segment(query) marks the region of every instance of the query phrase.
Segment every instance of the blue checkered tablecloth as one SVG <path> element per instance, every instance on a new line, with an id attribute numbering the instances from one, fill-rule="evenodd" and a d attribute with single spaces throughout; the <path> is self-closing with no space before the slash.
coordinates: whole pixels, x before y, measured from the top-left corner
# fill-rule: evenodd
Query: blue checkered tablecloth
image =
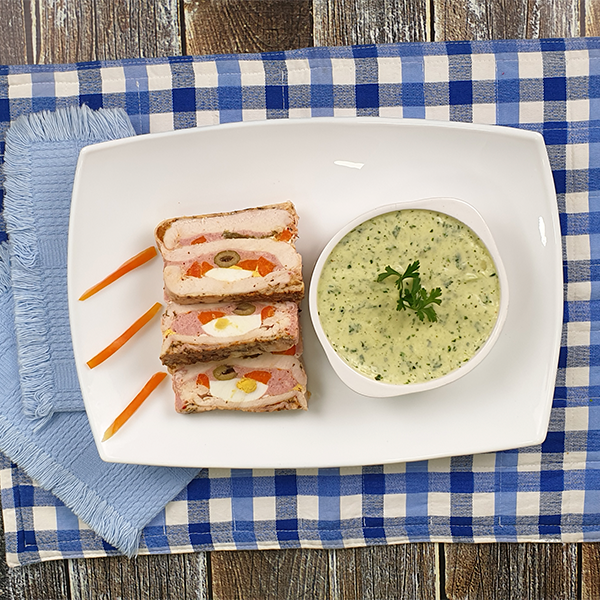
<path id="1" fill-rule="evenodd" d="M 281 118 L 365 115 L 463 121 L 513 126 L 538 131 L 544 135 L 554 175 L 563 237 L 565 286 L 565 320 L 555 394 L 548 435 L 543 445 L 498 453 L 383 466 L 304 470 L 205 470 L 143 531 L 141 553 L 161 553 L 219 549 L 285 548 L 329 548 L 420 541 L 600 541 L 600 38 L 478 42 L 422 43 L 311 49 L 254 55 L 142 59 L 66 65 L 0 67 L 0 141 L 12 121 L 22 114 L 82 104 L 95 108 L 123 107 L 139 134 L 236 121 Z M 117 553 L 50 494 L 35 484 L 21 469 L 6 459 L 0 462 L 0 483 L 8 562 L 11 566 L 64 557 L 89 557 Z"/>

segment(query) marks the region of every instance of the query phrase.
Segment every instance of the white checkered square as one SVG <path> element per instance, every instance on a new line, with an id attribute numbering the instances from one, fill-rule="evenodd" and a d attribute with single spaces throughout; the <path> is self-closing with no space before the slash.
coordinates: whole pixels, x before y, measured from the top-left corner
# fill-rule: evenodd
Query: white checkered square
<path id="1" fill-rule="evenodd" d="M 578 99 L 576 100 L 570 100 L 566 103 L 567 111 L 567 120 L 571 122 L 578 121 L 585 121 L 589 120 L 590 115 L 589 111 L 590 109 L 590 105 L 589 100 L 585 99 Z"/>
<path id="2" fill-rule="evenodd" d="M 486 453 L 488 454 L 477 454 L 473 456 L 472 466 L 473 472 L 494 472 L 496 469 L 496 454 Z"/>
<path id="3" fill-rule="evenodd" d="M 449 65 L 447 56 L 424 56 L 424 82 L 448 82 Z"/>
<path id="4" fill-rule="evenodd" d="M 355 495 L 340 496 L 340 517 L 342 520 L 347 519 L 359 519 L 363 517 L 362 504 L 362 497 L 359 493 Z"/>
<path id="5" fill-rule="evenodd" d="M 519 472 L 539 472 L 541 469 L 541 455 L 538 453 L 531 453 L 523 452 L 518 455 L 517 470 Z"/>
<path id="6" fill-rule="evenodd" d="M 567 77 L 584 77 L 589 75 L 589 65 L 590 61 L 589 52 L 586 50 L 571 50 L 565 52 L 565 69 Z"/>
<path id="7" fill-rule="evenodd" d="M 589 203 L 588 199 L 589 197 L 587 192 L 581 192 L 577 193 L 572 193 L 566 194 L 565 199 L 565 209 L 567 213 L 585 213 L 589 211 Z"/>
<path id="8" fill-rule="evenodd" d="M 150 131 L 152 133 L 156 133 L 160 132 L 171 131 L 174 129 L 173 122 L 173 113 L 154 113 L 149 115 Z"/>
<path id="9" fill-rule="evenodd" d="M 568 301 L 589 301 L 591 298 L 591 281 L 582 281 L 580 282 L 569 282 L 567 285 L 567 292 L 566 296 Z"/>
<path id="10" fill-rule="evenodd" d="M 155 64 L 146 66 L 146 70 L 148 82 L 148 87 L 149 91 L 169 90 L 172 86 L 172 77 L 170 65 L 166 64 Z"/>
<path id="11" fill-rule="evenodd" d="M 565 240 L 567 255 L 567 260 L 571 261 L 584 260 L 588 260 L 591 258 L 590 251 L 589 235 L 571 235 L 569 236 L 565 236 Z"/>
<path id="12" fill-rule="evenodd" d="M 402 82 L 402 64 L 399 58 L 392 57 L 380 57 L 378 60 L 378 66 L 379 84 L 397 84 Z"/>
<path id="13" fill-rule="evenodd" d="M 537 516 L 540 512 L 540 493 L 536 491 L 527 492 L 519 491 L 516 494 L 516 512 L 517 516 Z"/>
<path id="14" fill-rule="evenodd" d="M 389 107 L 385 106 L 386 107 L 380 107 L 379 112 L 380 117 L 394 118 L 402 118 L 404 115 L 404 109 L 400 106 L 393 106 Z"/>
<path id="15" fill-rule="evenodd" d="M 198 127 L 199 126 L 216 125 L 220 123 L 220 114 L 218 110 L 208 111 L 196 111 L 196 122 Z M 171 123 L 171 129 L 173 129 L 173 125 Z"/>
<path id="16" fill-rule="evenodd" d="M 472 108 L 473 123 L 486 124 L 496 124 L 497 116 L 496 105 L 491 103 L 484 103 L 480 104 L 474 104 Z"/>
<path id="17" fill-rule="evenodd" d="M 487 517 L 495 515 L 495 493 L 474 493 L 472 499 L 472 511 L 473 517 Z"/>
<path id="18" fill-rule="evenodd" d="M 123 67 L 108 67 L 101 70 L 102 94 L 123 93 L 126 91 L 126 79 Z"/>
<path id="19" fill-rule="evenodd" d="M 486 54 L 474 54 L 471 59 L 471 76 L 473 81 L 494 80 L 496 76 L 496 61 L 494 55 Z"/>
<path id="20" fill-rule="evenodd" d="M 355 74 L 355 67 L 353 62 L 342 59 L 331 59 L 333 85 L 355 85 L 356 81 Z"/>
<path id="21" fill-rule="evenodd" d="M 544 101 L 532 101 L 530 102 L 522 102 L 519 106 L 519 119 L 520 123 L 540 123 L 544 121 Z"/>
<path id="22" fill-rule="evenodd" d="M 426 119 L 444 121 L 450 121 L 450 110 L 448 105 L 441 105 L 439 106 L 426 106 L 425 111 Z"/>
<path id="23" fill-rule="evenodd" d="M 77 96 L 79 93 L 79 79 L 77 71 L 67 71 L 63 72 L 57 72 L 55 75 L 55 93 L 57 97 L 68 97 Z"/>
<path id="24" fill-rule="evenodd" d="M 209 506 L 210 522 L 228 522 L 232 520 L 232 507 L 230 498 L 211 498 L 209 501 Z"/>
<path id="25" fill-rule="evenodd" d="M 406 516 L 406 494 L 386 494 L 383 498 L 383 513 L 385 518 L 401 518 Z"/>
<path id="26" fill-rule="evenodd" d="M 188 505 L 187 501 L 172 501 L 165 506 L 165 523 L 167 526 L 174 525 L 187 525 L 189 521 L 188 512 Z"/>
<path id="27" fill-rule="evenodd" d="M 446 492 L 430 492 L 428 495 L 428 508 L 427 512 L 429 516 L 446 517 L 450 517 L 451 513 L 451 495 Z"/>
<path id="28" fill-rule="evenodd" d="M 585 431 L 588 429 L 589 419 L 589 411 L 587 406 L 577 406 L 573 407 L 567 407 L 565 410 L 565 431 Z"/>
<path id="29" fill-rule="evenodd" d="M 576 514 L 584 514 L 585 498 L 585 491 L 573 489 L 571 490 L 565 490 L 562 494 L 562 507 L 561 512 L 563 515 Z"/>
<path id="30" fill-rule="evenodd" d="M 261 61 L 239 61 L 241 86 L 265 86 L 265 75 L 264 66 Z"/>
<path id="31" fill-rule="evenodd" d="M 51 506 L 36 506 L 31 509 L 32 511 L 33 527 L 38 531 L 42 531 L 46 530 L 53 531 L 57 531 L 57 516 L 55 507 Z"/>
<path id="32" fill-rule="evenodd" d="M 10 74 L 7 76 L 8 88 L 8 99 L 31 98 L 33 93 L 33 88 L 30 74 Z"/>
<path id="33" fill-rule="evenodd" d="M 571 322 L 567 324 L 567 346 L 588 346 L 590 343 L 590 322 Z"/>
<path id="34" fill-rule="evenodd" d="M 276 503 L 276 498 L 273 496 L 266 496 L 260 497 L 261 496 L 253 498 L 253 520 L 260 521 L 275 520 L 277 516 Z"/>
<path id="35" fill-rule="evenodd" d="M 311 73 L 312 73 L 308 59 L 295 59 L 287 61 L 288 83 L 290 86 L 297 85 L 310 85 L 311 81 Z"/>
<path id="36" fill-rule="evenodd" d="M 218 87 L 218 74 L 216 62 L 210 61 L 205 62 L 193 62 L 193 68 L 195 79 L 195 84 L 197 88 L 214 87 Z"/>
<path id="37" fill-rule="evenodd" d="M 566 147 L 566 167 L 568 170 L 581 169 L 587 169 L 589 165 L 589 144 L 572 144 L 567 146 Z"/>
<path id="38" fill-rule="evenodd" d="M 449 473 L 451 469 L 451 458 L 439 458 L 432 460 L 428 461 L 428 471 L 431 472 Z"/>
<path id="39" fill-rule="evenodd" d="M 544 75 L 542 53 L 523 53 L 519 55 L 518 60 L 519 78 L 524 79 L 542 79 Z"/>
<path id="40" fill-rule="evenodd" d="M 319 500 L 318 496 L 312 495 L 298 495 L 297 500 L 297 508 L 298 518 L 312 520 L 319 520 Z"/>
<path id="41" fill-rule="evenodd" d="M 565 377 L 565 382 L 567 387 L 585 387 L 589 385 L 589 367 L 567 367 Z"/>
<path id="42" fill-rule="evenodd" d="M 242 109 L 242 121 L 261 121 L 266 120 L 267 116 L 267 112 L 266 109 Z"/>

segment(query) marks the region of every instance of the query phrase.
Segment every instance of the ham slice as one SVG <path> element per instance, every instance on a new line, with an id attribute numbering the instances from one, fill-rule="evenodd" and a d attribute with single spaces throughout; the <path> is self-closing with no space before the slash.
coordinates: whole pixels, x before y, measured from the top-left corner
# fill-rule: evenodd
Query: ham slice
<path id="1" fill-rule="evenodd" d="M 256 357 L 228 359 L 223 361 L 180 366 L 171 370 L 176 411 L 182 413 L 204 412 L 214 410 L 240 410 L 250 412 L 270 412 L 295 409 L 307 410 L 306 375 L 300 359 L 295 356 L 275 355 L 266 353 Z"/>
<path id="2" fill-rule="evenodd" d="M 264 302 L 252 303 L 239 304 L 229 303 L 184 305 L 168 303 L 162 318 L 163 341 L 160 359 L 168 367 L 199 362 L 217 361 L 228 358 L 254 355 L 264 352 L 284 352 L 299 346 L 300 335 L 299 330 L 298 307 L 296 303 L 290 302 L 268 304 Z"/>
<path id="3" fill-rule="evenodd" d="M 222 239 L 204 243 L 186 246 L 163 252 L 164 266 L 163 272 L 165 293 L 168 298 L 180 304 L 253 301 L 264 300 L 273 302 L 289 300 L 299 302 L 304 294 L 301 257 L 290 243 L 269 239 L 256 239 L 239 238 L 235 239 Z M 249 269 L 240 267 L 260 260 L 269 266 L 270 271 L 261 273 L 260 268 Z M 236 257 L 234 264 L 225 267 L 219 264 L 218 257 L 227 254 Z"/>

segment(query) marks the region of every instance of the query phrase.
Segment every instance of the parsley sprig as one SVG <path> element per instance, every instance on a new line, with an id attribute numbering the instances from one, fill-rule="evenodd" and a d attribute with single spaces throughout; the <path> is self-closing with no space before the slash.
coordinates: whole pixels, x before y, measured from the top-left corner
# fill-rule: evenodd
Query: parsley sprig
<path id="1" fill-rule="evenodd" d="M 437 321 L 437 316 L 433 304 L 441 305 L 441 290 L 439 287 L 428 292 L 422 287 L 419 269 L 421 263 L 417 260 L 407 266 L 403 274 L 388 266 L 385 267 L 385 272 L 379 274 L 376 282 L 380 282 L 391 276 L 397 277 L 395 284 L 399 291 L 399 297 L 396 310 L 400 311 L 408 309 L 414 310 L 421 321 L 424 321 L 426 316 L 431 323 Z"/>

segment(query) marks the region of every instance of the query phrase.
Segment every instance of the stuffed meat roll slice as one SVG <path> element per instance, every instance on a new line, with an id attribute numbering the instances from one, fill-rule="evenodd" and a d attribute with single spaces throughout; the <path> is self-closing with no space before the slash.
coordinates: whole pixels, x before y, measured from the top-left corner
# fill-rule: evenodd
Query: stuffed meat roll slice
<path id="1" fill-rule="evenodd" d="M 297 409 L 307 410 L 306 374 L 298 357 L 285 355 L 263 354 L 258 357 L 230 359 L 216 362 L 185 365 L 171 370 L 176 410 L 181 413 L 203 412 L 214 410 L 238 410 L 252 412 L 268 412 Z"/>
<path id="2" fill-rule="evenodd" d="M 275 303 L 271 304 L 264 302 L 181 305 L 173 303 L 168 304 L 162 318 L 163 343 L 160 357 L 163 364 L 169 367 L 201 361 L 215 361 L 227 358 L 254 355 L 266 352 L 293 352 L 299 343 L 299 330 L 298 305 L 293 302 Z"/>
<path id="3" fill-rule="evenodd" d="M 159 224 L 155 233 L 156 240 L 162 255 L 172 250 L 191 245 L 196 245 L 220 239 L 245 238 L 253 238 L 257 239 L 270 238 L 280 241 L 287 241 L 293 244 L 297 236 L 298 216 L 292 203 L 287 202 L 278 204 L 264 206 L 225 213 L 221 213 L 193 216 L 179 217 L 166 220 Z"/>
<path id="4" fill-rule="evenodd" d="M 179 248 L 163 255 L 164 261 L 163 273 L 165 294 L 169 299 L 180 304 L 255 301 L 263 300 L 274 302 L 285 300 L 299 302 L 305 293 L 302 275 L 302 259 L 293 246 L 287 243 L 270 239 L 240 239 L 225 239 Z"/>

